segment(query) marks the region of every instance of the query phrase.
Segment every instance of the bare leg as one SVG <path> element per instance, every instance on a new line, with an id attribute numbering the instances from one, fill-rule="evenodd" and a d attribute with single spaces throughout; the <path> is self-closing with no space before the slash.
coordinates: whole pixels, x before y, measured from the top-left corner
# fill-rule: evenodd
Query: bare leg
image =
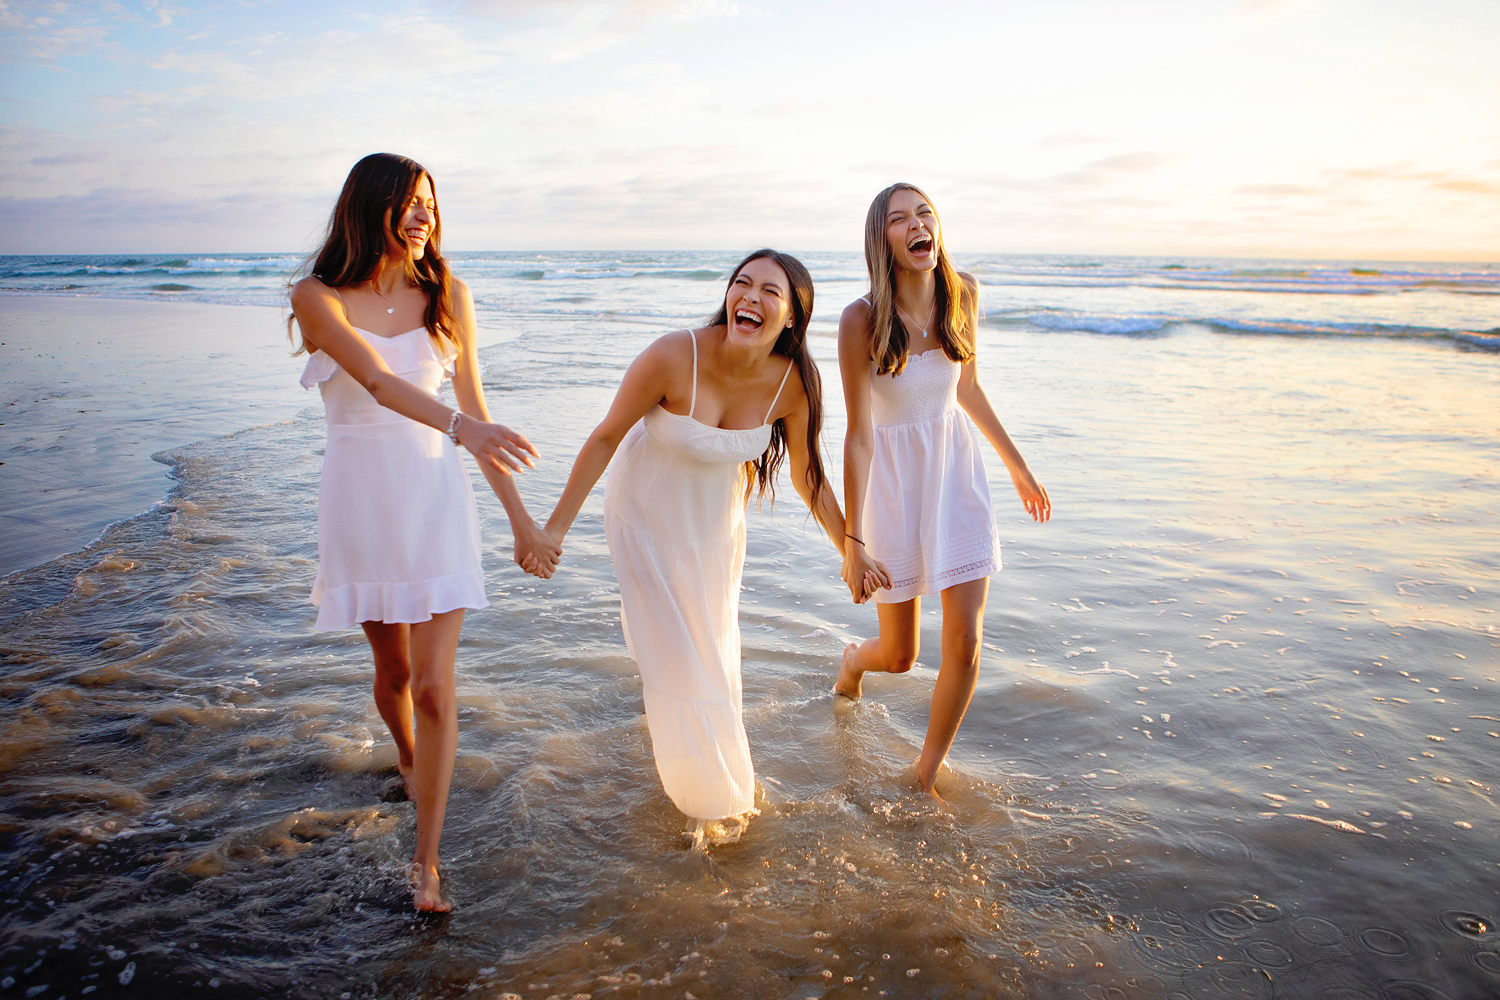
<path id="1" fill-rule="evenodd" d="M 412 698 L 414 708 L 416 793 L 413 797 L 418 815 L 417 843 L 413 858 L 415 882 L 413 901 L 418 910 L 451 911 L 451 904 L 442 897 L 439 883 L 438 851 L 456 753 L 457 723 L 454 663 L 465 610 L 458 609 L 411 626 Z"/>
<path id="2" fill-rule="evenodd" d="M 378 711 L 389 730 L 398 751 L 398 769 L 407 785 L 408 796 L 414 799 L 413 766 L 414 762 L 413 713 L 410 687 L 409 625 L 372 622 L 361 623 L 373 651 L 375 664 L 374 697 Z"/>
<path id="3" fill-rule="evenodd" d="M 862 676 L 868 671 L 899 673 L 910 671 L 919 652 L 920 634 L 919 623 L 920 597 L 898 604 L 878 603 L 879 631 L 877 636 L 858 645 L 851 643 L 845 649 L 841 668 L 833 693 L 857 700 L 862 696 Z"/>
<path id="4" fill-rule="evenodd" d="M 418 910 L 448 911 L 452 905 L 441 896 L 438 851 L 456 752 L 457 732 L 454 664 L 464 613 L 461 609 L 433 616 L 428 622 L 406 625 L 364 624 L 377 659 L 377 706 L 396 740 L 410 799 L 415 803 L 417 814 L 417 842 L 412 865 L 413 901 Z M 405 663 L 406 683 L 381 690 L 381 659 L 385 660 L 392 683 L 397 678 L 393 664 Z"/>
<path id="5" fill-rule="evenodd" d="M 932 698 L 928 731 L 917 767 L 917 778 L 923 791 L 936 795 L 933 789 L 937 774 L 950 748 L 976 687 L 979 669 L 983 614 L 987 598 L 989 582 L 988 577 L 943 589 L 942 662 Z"/>

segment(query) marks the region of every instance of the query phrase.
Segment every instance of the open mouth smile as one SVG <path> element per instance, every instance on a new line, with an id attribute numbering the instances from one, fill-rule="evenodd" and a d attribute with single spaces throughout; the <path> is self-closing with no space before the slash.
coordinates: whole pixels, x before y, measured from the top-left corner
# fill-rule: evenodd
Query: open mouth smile
<path id="1" fill-rule="evenodd" d="M 751 312 L 744 310 L 736 310 L 735 315 L 735 321 L 737 325 L 753 330 L 759 330 L 763 325 L 763 318 Z"/>
<path id="2" fill-rule="evenodd" d="M 909 252 L 920 255 L 926 254 L 931 252 L 933 248 L 933 241 L 930 235 L 924 234 L 917 234 L 909 240 L 908 245 Z"/>

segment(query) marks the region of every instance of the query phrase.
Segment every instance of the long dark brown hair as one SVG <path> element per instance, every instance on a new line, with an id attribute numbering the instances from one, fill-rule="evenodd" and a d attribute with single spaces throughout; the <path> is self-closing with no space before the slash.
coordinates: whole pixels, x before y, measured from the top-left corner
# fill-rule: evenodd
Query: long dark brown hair
<path id="1" fill-rule="evenodd" d="M 793 256 L 766 247 L 750 254 L 735 267 L 729 279 L 730 289 L 742 270 L 755 259 L 768 259 L 782 268 L 789 279 L 794 322 L 790 328 L 783 329 L 773 346 L 772 353 L 789 359 L 796 368 L 808 402 L 807 447 L 809 458 L 806 480 L 815 504 L 827 481 L 819 448 L 823 412 L 821 376 L 807 348 L 806 337 L 814 302 L 814 289 L 811 277 L 804 265 Z M 745 502 L 757 486 L 762 499 L 769 493 L 774 505 L 776 477 L 786 456 L 786 430 L 784 418 L 773 422 L 769 447 L 760 457 L 746 464 Z M 708 326 L 728 326 L 727 302 L 722 300 L 718 310 L 709 321 Z"/>
<path id="2" fill-rule="evenodd" d="M 886 232 L 890 198 L 899 190 L 910 190 L 931 208 L 936 219 L 937 213 L 928 196 L 913 184 L 899 182 L 881 191 L 869 206 L 865 231 L 865 257 L 870 280 L 870 300 L 874 314 L 871 330 L 870 353 L 878 374 L 901 373 L 908 359 L 909 333 L 895 311 L 895 261 Z M 937 232 L 933 236 L 937 256 L 934 335 L 939 346 L 955 362 L 966 363 L 975 356 L 975 331 L 978 302 L 974 289 L 958 274 L 943 244 L 940 218 Z"/>
<path id="3" fill-rule="evenodd" d="M 372 277 L 388 246 L 388 237 L 405 246 L 405 238 L 400 229 L 401 220 L 423 176 L 428 177 L 436 199 L 435 183 L 426 169 L 413 159 L 389 153 L 375 153 L 360 159 L 349 172 L 331 216 L 323 243 L 292 279 L 308 273 L 334 289 L 361 284 Z M 451 299 L 451 274 L 440 250 L 441 218 L 435 207 L 431 234 L 421 259 L 413 259 L 409 252 L 404 265 L 406 280 L 424 291 L 428 299 L 423 318 L 427 332 L 440 345 L 461 346 Z M 292 319 L 287 320 L 290 336 Z M 304 343 L 297 353 L 307 350 Z"/>

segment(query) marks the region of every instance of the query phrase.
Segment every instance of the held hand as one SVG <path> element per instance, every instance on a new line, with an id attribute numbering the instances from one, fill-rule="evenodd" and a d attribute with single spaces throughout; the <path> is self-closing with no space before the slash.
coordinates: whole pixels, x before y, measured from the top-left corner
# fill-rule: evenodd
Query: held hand
<path id="1" fill-rule="evenodd" d="M 560 561 L 563 548 L 545 531 L 531 524 L 518 526 L 514 533 L 514 560 L 525 572 L 543 579 L 550 579 Z"/>
<path id="2" fill-rule="evenodd" d="M 883 588 L 889 588 L 891 583 L 889 574 L 885 567 L 871 558 L 863 546 L 850 541 L 846 547 L 845 556 L 841 570 L 841 577 L 850 589 L 852 602 L 860 604 L 865 603 L 876 590 Z"/>
<path id="3" fill-rule="evenodd" d="M 534 458 L 540 456 L 534 446 L 522 435 L 502 425 L 480 421 L 465 414 L 460 420 L 457 430 L 459 443 L 469 450 L 479 461 L 487 463 L 500 472 L 507 475 L 534 467 Z"/>
<path id="4" fill-rule="evenodd" d="M 1012 481 L 1025 509 L 1037 523 L 1044 523 L 1050 520 L 1051 512 L 1050 500 L 1045 489 L 1037 482 L 1027 469 L 1017 473 L 1012 473 Z"/>

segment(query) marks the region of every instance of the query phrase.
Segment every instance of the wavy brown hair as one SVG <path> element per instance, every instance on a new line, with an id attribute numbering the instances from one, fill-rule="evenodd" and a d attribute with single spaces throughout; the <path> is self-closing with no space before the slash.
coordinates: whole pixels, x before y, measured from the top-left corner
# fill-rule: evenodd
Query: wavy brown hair
<path id="1" fill-rule="evenodd" d="M 729 288 L 744 268 L 754 260 L 768 259 L 780 266 L 790 282 L 790 300 L 793 310 L 793 325 L 780 333 L 771 352 L 789 359 L 796 368 L 808 402 L 807 446 L 809 457 L 806 481 L 815 502 L 827 483 L 819 446 L 823 412 L 821 375 L 807 347 L 807 331 L 814 305 L 814 288 L 810 274 L 802 263 L 791 255 L 764 247 L 750 254 L 735 267 L 729 279 Z M 786 456 L 786 430 L 784 418 L 773 422 L 770 445 L 760 457 L 746 464 L 745 499 L 747 503 L 757 486 L 762 499 L 769 493 L 774 505 L 776 477 Z M 728 326 L 727 302 L 721 301 L 718 311 L 709 321 L 708 326 Z"/>
<path id="2" fill-rule="evenodd" d="M 870 300 L 874 314 L 871 330 L 870 353 L 878 374 L 900 374 L 908 359 L 909 333 L 895 311 L 895 262 L 886 233 L 890 199 L 899 190 L 911 190 L 937 214 L 928 196 L 913 184 L 899 182 L 881 191 L 870 204 L 865 229 L 865 256 L 870 282 Z M 942 226 L 939 218 L 938 232 L 933 235 L 937 257 L 934 337 L 947 356 L 958 363 L 966 363 L 974 357 L 978 301 L 976 291 L 956 270 L 942 242 Z"/>
<path id="3" fill-rule="evenodd" d="M 406 242 L 400 227 L 402 217 L 424 175 L 430 181 L 436 199 L 435 183 L 426 169 L 413 159 L 389 153 L 374 153 L 359 160 L 350 171 L 332 213 L 321 246 L 293 276 L 293 281 L 308 273 L 335 289 L 361 284 L 372 277 L 392 238 L 403 247 Z M 460 346 L 459 325 L 454 314 L 451 296 L 451 273 L 440 251 L 441 217 L 435 207 L 431 234 L 422 259 L 413 259 L 408 251 L 404 266 L 406 280 L 424 290 L 428 300 L 423 319 L 427 332 L 440 345 Z M 305 344 L 301 344 L 297 353 L 307 350 Z M 289 336 L 293 317 L 288 319 Z"/>

